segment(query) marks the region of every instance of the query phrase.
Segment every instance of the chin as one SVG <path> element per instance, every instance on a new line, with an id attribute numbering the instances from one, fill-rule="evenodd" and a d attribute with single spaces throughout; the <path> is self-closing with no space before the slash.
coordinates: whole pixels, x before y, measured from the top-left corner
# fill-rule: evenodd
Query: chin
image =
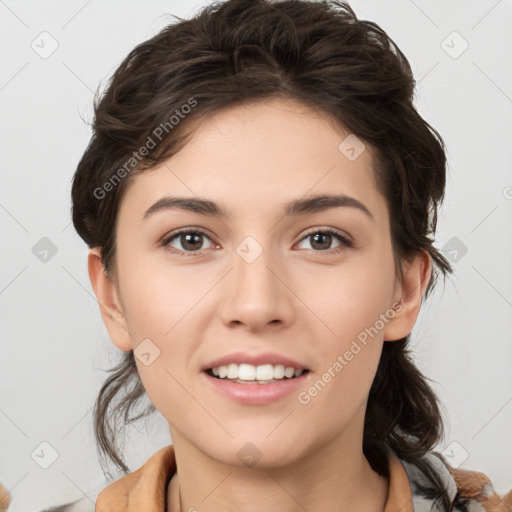
<path id="1" fill-rule="evenodd" d="M 213 458 L 225 464 L 242 468 L 270 468 L 283 466 L 294 462 L 301 456 L 297 451 L 298 447 L 304 448 L 300 436 L 296 438 L 288 432 L 280 433 L 274 432 L 267 436 L 272 429 L 259 430 L 249 429 L 228 442 L 220 440 L 212 446 L 212 442 L 208 444 L 205 451 Z"/>

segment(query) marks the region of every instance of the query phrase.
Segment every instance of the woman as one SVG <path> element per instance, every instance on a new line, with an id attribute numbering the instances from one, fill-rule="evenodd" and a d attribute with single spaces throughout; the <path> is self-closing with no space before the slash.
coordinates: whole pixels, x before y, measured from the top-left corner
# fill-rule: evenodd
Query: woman
<path id="1" fill-rule="evenodd" d="M 124 356 L 102 388 L 94 411 L 98 448 L 125 473 L 129 471 L 116 447 L 116 425 L 141 417 L 129 413 L 144 395 L 167 420 L 173 444 L 160 450 L 140 468 L 103 488 L 94 507 L 98 512 L 126 511 L 315 510 L 511 510 L 512 495 L 501 500 L 483 474 L 453 468 L 434 450 L 444 432 L 437 399 L 428 382 L 410 360 L 406 346 L 422 305 L 440 274 L 447 275 L 453 270 L 434 244 L 438 208 L 445 190 L 446 155 L 442 138 L 413 107 L 414 80 L 406 57 L 376 24 L 358 20 L 349 6 L 338 2 L 232 0 L 207 6 L 191 20 L 181 20 L 134 49 L 120 65 L 95 109 L 94 135 L 76 170 L 72 189 L 74 227 L 89 247 L 89 274 L 110 339 Z"/>

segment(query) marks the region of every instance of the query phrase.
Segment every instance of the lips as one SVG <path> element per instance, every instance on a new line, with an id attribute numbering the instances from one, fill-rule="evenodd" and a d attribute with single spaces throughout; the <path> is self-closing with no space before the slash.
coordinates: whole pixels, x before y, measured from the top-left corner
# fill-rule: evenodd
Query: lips
<path id="1" fill-rule="evenodd" d="M 261 406 L 266 405 L 287 399 L 299 392 L 302 387 L 307 386 L 311 379 L 311 373 L 308 371 L 297 377 L 286 379 L 264 384 L 255 382 L 235 382 L 223 379 L 215 378 L 206 371 L 200 373 L 200 377 L 206 385 L 218 395 L 224 397 L 241 405 L 257 405 Z"/>

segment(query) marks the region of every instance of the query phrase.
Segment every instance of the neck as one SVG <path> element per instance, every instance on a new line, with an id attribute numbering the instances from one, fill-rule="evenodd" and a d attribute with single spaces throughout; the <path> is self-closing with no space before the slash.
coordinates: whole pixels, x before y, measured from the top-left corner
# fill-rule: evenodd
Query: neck
<path id="1" fill-rule="evenodd" d="M 341 435 L 328 442 L 305 451 L 301 457 L 286 465 L 262 467 L 244 467 L 229 465 L 212 458 L 191 444 L 181 433 L 173 431 L 172 435 L 178 471 L 171 480 L 168 489 L 168 512 L 185 512 L 191 510 L 206 512 L 225 510 L 228 502 L 230 510 L 243 510 L 247 512 L 258 512 L 267 509 L 277 512 L 295 512 L 299 510 L 315 511 L 324 510 L 347 512 L 365 510 L 379 512 L 384 511 L 388 490 L 388 480 L 374 472 L 363 454 L 360 442 L 346 443 L 346 436 Z"/>

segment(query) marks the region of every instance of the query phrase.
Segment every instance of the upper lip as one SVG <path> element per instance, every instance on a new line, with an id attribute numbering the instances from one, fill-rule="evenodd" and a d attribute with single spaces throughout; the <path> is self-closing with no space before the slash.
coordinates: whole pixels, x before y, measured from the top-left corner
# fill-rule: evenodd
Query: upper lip
<path id="1" fill-rule="evenodd" d="M 268 352 L 262 353 L 235 352 L 215 359 L 207 363 L 202 367 L 202 371 L 232 363 L 239 364 L 245 363 L 257 366 L 267 364 L 272 364 L 274 365 L 281 364 L 287 367 L 291 367 L 298 369 L 306 370 L 307 368 L 302 364 L 286 356 L 275 353 Z"/>

